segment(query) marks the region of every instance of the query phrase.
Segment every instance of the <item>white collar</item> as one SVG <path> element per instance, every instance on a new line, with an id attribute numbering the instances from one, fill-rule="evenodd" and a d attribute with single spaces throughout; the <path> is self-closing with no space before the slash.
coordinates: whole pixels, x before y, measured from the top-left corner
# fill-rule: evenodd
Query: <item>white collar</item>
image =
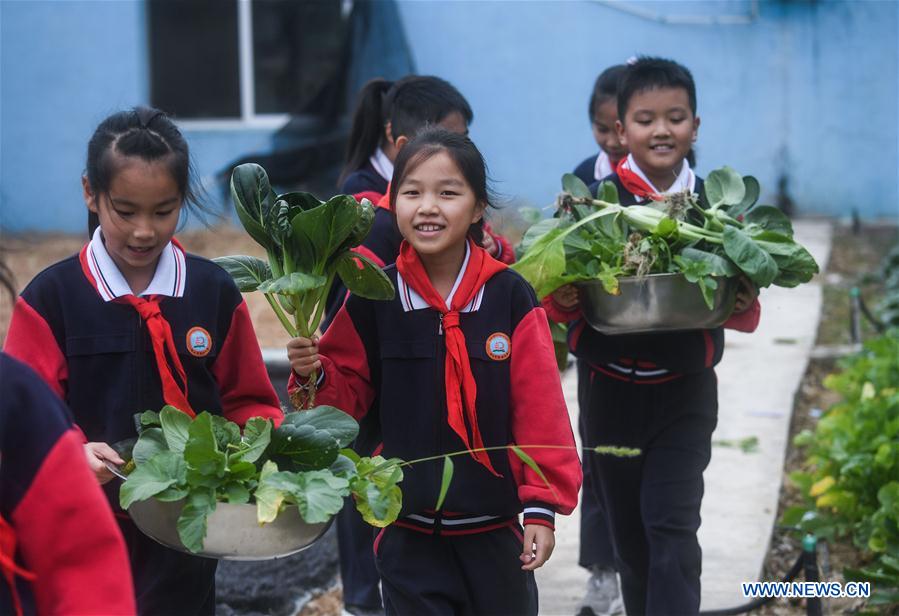
<path id="1" fill-rule="evenodd" d="M 421 309 L 426 309 L 430 308 L 427 302 L 410 286 L 406 283 L 401 274 L 397 270 L 397 279 L 399 290 L 398 294 L 402 305 L 405 312 Z M 451 305 L 452 299 L 458 288 L 461 282 L 469 262 L 471 249 L 467 241 L 466 244 L 466 252 L 464 260 L 453 286 L 449 294 L 446 299 L 446 306 L 448 310 Z M 472 312 L 479 309 L 483 295 L 484 287 L 482 286 L 475 295 L 475 297 L 464 307 L 458 312 Z"/>
<path id="2" fill-rule="evenodd" d="M 628 168 L 635 173 L 648 184 L 651 189 L 657 194 L 670 194 L 683 191 L 689 189 L 690 192 L 695 192 L 696 177 L 689 165 L 688 161 L 684 159 L 680 172 L 671 186 L 665 191 L 659 191 L 652 183 L 636 163 L 631 154 L 628 154 L 627 163 Z M 638 202 L 645 201 L 641 197 L 635 197 Z"/>
<path id="3" fill-rule="evenodd" d="M 610 157 L 608 155 L 604 150 L 600 150 L 595 163 L 594 170 L 594 180 L 601 180 L 610 175 L 614 172 Z"/>
<path id="4" fill-rule="evenodd" d="M 86 253 L 88 266 L 96 282 L 97 289 L 104 301 L 111 301 L 119 297 L 133 294 L 128 284 L 105 247 L 99 226 L 87 247 Z M 158 295 L 173 297 L 183 297 L 186 275 L 186 263 L 183 250 L 169 242 L 162 251 L 153 277 L 150 284 L 139 296 Z"/>
<path id="5" fill-rule="evenodd" d="M 369 159 L 369 161 L 372 166 L 381 177 L 388 182 L 392 180 L 394 166 L 393 164 L 380 147 L 379 146 L 373 155 Z"/>

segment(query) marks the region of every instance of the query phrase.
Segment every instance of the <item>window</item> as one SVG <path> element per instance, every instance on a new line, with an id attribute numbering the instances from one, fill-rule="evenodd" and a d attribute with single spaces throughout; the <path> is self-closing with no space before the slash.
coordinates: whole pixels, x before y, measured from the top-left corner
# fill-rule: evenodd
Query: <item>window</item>
<path id="1" fill-rule="evenodd" d="M 325 112 L 316 105 L 323 93 L 343 71 L 345 45 L 352 4 L 346 0 L 320 0 L 313 3 L 293 0 L 148 0 L 151 103 L 183 120 L 224 120 L 240 124 L 274 124 L 283 122 L 289 114 L 317 114 Z"/>

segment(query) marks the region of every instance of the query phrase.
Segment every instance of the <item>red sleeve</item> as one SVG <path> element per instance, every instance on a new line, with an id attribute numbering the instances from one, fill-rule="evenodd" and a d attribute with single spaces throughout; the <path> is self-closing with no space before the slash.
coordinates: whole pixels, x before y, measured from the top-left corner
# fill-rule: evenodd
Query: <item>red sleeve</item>
<path id="1" fill-rule="evenodd" d="M 734 314 L 724 323 L 723 327 L 725 328 L 748 333 L 754 332 L 757 328 L 760 320 L 761 307 L 757 297 L 748 309 L 738 314 Z"/>
<path id="2" fill-rule="evenodd" d="M 67 362 L 49 325 L 41 315 L 20 296 L 16 301 L 5 341 L 3 351 L 31 367 L 61 399 L 65 399 L 67 375 Z"/>
<path id="3" fill-rule="evenodd" d="M 36 575 L 33 585 L 38 614 L 136 614 L 130 567 L 125 545 L 103 492 L 88 468 L 79 435 L 75 430 L 69 430 L 59 439 L 43 462 L 28 491 L 12 514 L 11 519 L 26 568 Z"/>
<path id="4" fill-rule="evenodd" d="M 542 300 L 541 304 L 549 319 L 555 322 L 565 324 L 576 320 L 580 318 L 581 312 L 579 305 L 569 308 L 565 308 L 559 305 L 553 298 L 551 293 Z"/>
<path id="5" fill-rule="evenodd" d="M 532 470 L 521 462 L 515 454 L 510 451 L 510 459 L 519 486 L 517 494 L 525 507 L 525 523 L 543 523 L 549 527 L 552 522 L 552 511 L 570 515 L 576 505 L 582 478 L 582 471 L 563 393 L 546 314 L 542 308 L 536 307 L 519 322 L 512 335 L 511 372 L 511 399 L 512 435 L 514 442 L 533 458 L 545 475 L 551 488 Z M 561 445 L 563 449 L 526 448 L 525 445 Z M 529 510 L 543 510 L 549 516 L 529 515 Z"/>
<path id="6" fill-rule="evenodd" d="M 279 401 L 267 373 L 245 301 L 242 301 L 233 314 L 231 324 L 218 356 L 212 368 L 212 372 L 219 386 L 223 408 L 223 413 L 226 418 L 242 426 L 252 417 L 265 417 L 272 418 L 278 426 L 283 418 Z"/>
<path id="7" fill-rule="evenodd" d="M 344 305 L 339 311 L 334 320 L 323 336 L 319 345 L 319 356 L 322 363 L 323 380 L 316 392 L 316 404 L 331 405 L 349 414 L 358 421 L 366 415 L 375 397 L 375 392 L 371 382 L 371 372 L 367 351 L 354 323 Z M 293 392 L 299 385 L 296 375 L 292 371 L 288 384 L 288 391 Z"/>
<path id="8" fill-rule="evenodd" d="M 511 265 L 516 261 L 514 249 L 509 241 L 505 237 L 491 232 L 491 234 L 498 247 L 499 251 L 495 258 L 504 263 Z"/>

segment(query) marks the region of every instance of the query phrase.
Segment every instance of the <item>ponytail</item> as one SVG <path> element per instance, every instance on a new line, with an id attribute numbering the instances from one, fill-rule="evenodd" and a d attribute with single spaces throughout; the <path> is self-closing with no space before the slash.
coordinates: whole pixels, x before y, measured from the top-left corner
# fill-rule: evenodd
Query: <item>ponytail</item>
<path id="1" fill-rule="evenodd" d="M 383 103 L 385 97 L 393 83 L 384 79 L 376 78 L 366 83 L 360 93 L 353 119 L 344 166 L 337 184 L 342 185 L 349 175 L 360 168 L 374 153 L 380 144 L 386 121 Z"/>

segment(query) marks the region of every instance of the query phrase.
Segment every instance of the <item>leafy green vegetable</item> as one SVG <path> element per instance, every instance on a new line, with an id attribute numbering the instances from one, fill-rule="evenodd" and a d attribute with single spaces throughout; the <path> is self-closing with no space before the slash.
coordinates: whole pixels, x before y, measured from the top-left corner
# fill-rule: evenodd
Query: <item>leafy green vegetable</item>
<path id="1" fill-rule="evenodd" d="M 391 299 L 395 293 L 392 283 L 382 271 L 370 261 L 349 251 L 364 241 L 374 220 L 374 208 L 366 199 L 359 203 L 351 196 L 338 195 L 323 203 L 309 193 L 294 192 L 278 195 L 273 194 L 265 169 L 249 162 L 234 168 L 231 179 L 231 191 L 238 217 L 249 235 L 267 251 L 267 262 L 253 257 L 235 255 L 213 259 L 229 273 L 243 292 L 260 291 L 289 335 L 311 338 L 320 325 L 328 293 L 336 276 L 354 294 L 377 300 Z M 314 405 L 314 384 L 309 397 L 309 406 Z"/>
<path id="2" fill-rule="evenodd" d="M 521 258 L 513 267 L 531 283 L 540 299 L 566 283 L 599 280 L 610 295 L 619 293 L 618 278 L 664 273 L 682 273 L 688 281 L 698 285 L 707 305 L 712 309 L 718 277 L 745 276 L 759 287 L 774 285 L 790 287 L 809 281 L 819 268 L 807 250 L 793 240 L 793 229 L 789 220 L 778 208 L 755 204 L 761 191 L 757 180 L 751 176 L 741 177 L 732 169 L 725 167 L 708 174 L 704 200 L 685 192 L 667 195 L 663 201 L 627 207 L 619 206 L 617 191 L 611 183 L 602 183 L 596 199 L 587 193 L 582 182 L 569 174 L 562 177 L 563 192 L 558 201 L 557 217 L 539 222 L 525 233 L 520 249 Z"/>
<path id="3" fill-rule="evenodd" d="M 280 427 L 274 429 L 271 420 L 258 417 L 248 420 L 242 434 L 237 425 L 220 416 L 203 412 L 193 418 L 168 405 L 159 414 L 143 415 L 153 427 L 144 428 L 134 447 L 136 467 L 121 487 L 120 503 L 124 509 L 137 501 L 153 498 L 166 502 L 184 501 L 177 527 L 182 543 L 192 552 L 201 551 L 206 534 L 208 517 L 220 502 L 239 504 L 255 502 L 259 524 L 272 522 L 287 505 L 296 505 L 302 518 L 309 523 L 324 522 L 342 508 L 345 497 L 352 492 L 364 517 L 382 527 L 396 519 L 401 507 L 401 492 L 398 484 L 402 479 L 401 460 L 361 458 L 345 448 L 357 437 L 358 425 L 351 417 L 335 408 L 323 406 L 300 412 L 288 413 Z"/>

